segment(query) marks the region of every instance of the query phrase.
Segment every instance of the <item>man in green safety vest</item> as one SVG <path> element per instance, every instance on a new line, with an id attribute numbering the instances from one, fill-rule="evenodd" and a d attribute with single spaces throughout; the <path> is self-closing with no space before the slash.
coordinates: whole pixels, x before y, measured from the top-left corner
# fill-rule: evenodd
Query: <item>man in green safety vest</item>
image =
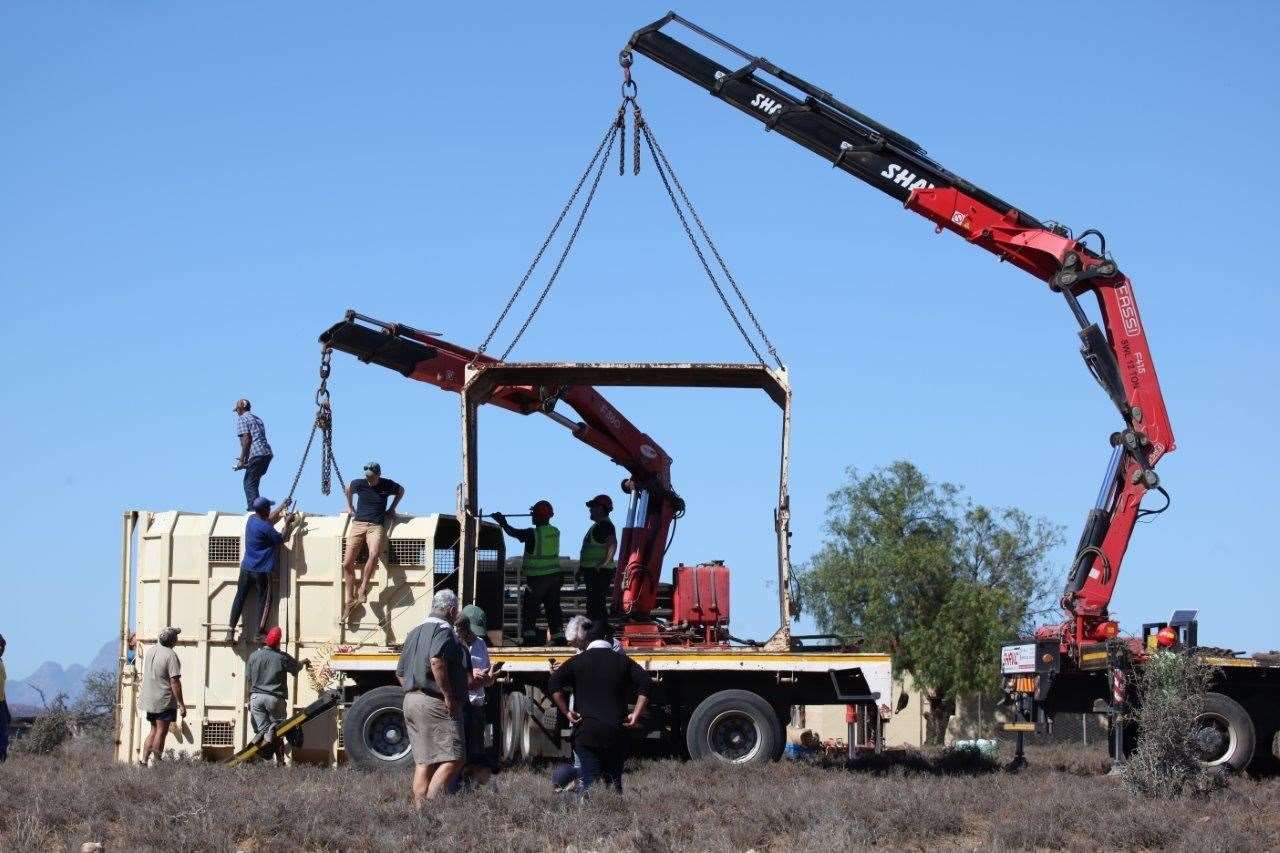
<path id="1" fill-rule="evenodd" d="M 506 533 L 524 544 L 522 571 L 526 582 L 521 602 L 522 641 L 527 645 L 537 644 L 537 635 L 535 625 L 539 609 L 544 610 L 547 624 L 546 641 L 549 646 L 562 632 L 561 586 L 562 580 L 559 551 L 559 530 L 549 523 L 555 512 L 550 502 L 544 499 L 536 502 L 530 509 L 534 527 L 521 529 L 512 528 L 502 513 L 494 512 L 492 516 Z"/>
<path id="2" fill-rule="evenodd" d="M 612 584 L 617 546 L 616 528 L 608 516 L 613 508 L 612 498 L 605 494 L 600 494 L 586 502 L 592 524 L 584 536 L 580 553 L 579 564 L 586 589 L 586 616 L 595 623 L 600 624 L 608 620 L 607 599 Z"/>

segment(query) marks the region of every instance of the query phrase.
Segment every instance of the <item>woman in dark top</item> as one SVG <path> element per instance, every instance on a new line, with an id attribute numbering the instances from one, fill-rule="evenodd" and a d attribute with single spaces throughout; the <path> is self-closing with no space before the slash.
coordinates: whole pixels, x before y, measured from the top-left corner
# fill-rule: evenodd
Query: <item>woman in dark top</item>
<path id="1" fill-rule="evenodd" d="M 628 739 L 626 729 L 637 727 L 648 701 L 650 678 L 643 668 L 624 654 L 615 650 L 599 629 L 587 633 L 590 640 L 583 651 L 561 664 L 551 675 L 549 687 L 553 700 L 575 729 L 574 749 L 581 764 L 579 782 L 584 793 L 599 778 L 621 793 L 623 767 L 627 754 Z M 636 694 L 636 704 L 630 715 L 626 714 L 628 700 L 631 694 Z M 573 691 L 574 707 L 570 710 L 565 694 L 566 688 Z"/>

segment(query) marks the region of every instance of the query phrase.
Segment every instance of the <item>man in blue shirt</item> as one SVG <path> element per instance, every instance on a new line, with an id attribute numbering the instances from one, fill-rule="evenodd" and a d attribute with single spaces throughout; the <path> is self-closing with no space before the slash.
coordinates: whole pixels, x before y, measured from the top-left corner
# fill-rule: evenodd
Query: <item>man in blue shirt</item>
<path id="1" fill-rule="evenodd" d="M 387 532 L 396 519 L 396 508 L 406 492 L 401 485 L 388 478 L 382 477 L 379 462 L 370 462 L 363 467 L 363 478 L 355 479 L 348 483 L 345 490 L 348 511 L 353 517 L 347 532 L 343 569 L 345 580 L 345 612 L 349 616 L 355 607 L 367 601 L 369 584 L 378 561 L 386 546 Z M 363 573 L 358 586 L 355 577 L 355 566 L 362 544 L 367 552 Z"/>
<path id="2" fill-rule="evenodd" d="M 250 412 L 251 406 L 250 401 L 242 398 L 236 402 L 234 409 L 237 416 L 237 433 L 240 444 L 240 455 L 233 470 L 244 470 L 244 488 L 247 507 L 252 510 L 254 501 L 259 497 L 259 483 L 267 471 L 273 456 L 273 452 L 266 438 L 265 427 L 261 419 Z"/>
<path id="3" fill-rule="evenodd" d="M 232 639 L 243 610 L 247 593 L 251 587 L 256 591 L 257 611 L 255 621 L 246 624 L 240 634 L 239 642 L 246 642 L 252 635 L 261 641 L 265 635 L 271 604 L 272 589 L 271 581 L 277 565 L 278 552 L 296 517 L 291 513 L 286 515 L 290 501 L 285 502 L 272 513 L 272 501 L 264 497 L 257 497 L 252 504 L 253 513 L 248 519 L 243 540 L 243 556 L 235 596 L 230 614 L 228 640 Z M 274 525 L 283 515 L 286 519 L 283 532 L 275 530 Z"/>

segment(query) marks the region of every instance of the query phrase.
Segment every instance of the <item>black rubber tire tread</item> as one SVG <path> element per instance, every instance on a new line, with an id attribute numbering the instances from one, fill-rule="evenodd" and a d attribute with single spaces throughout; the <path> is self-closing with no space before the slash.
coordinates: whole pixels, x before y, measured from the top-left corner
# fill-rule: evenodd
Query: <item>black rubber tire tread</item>
<path id="1" fill-rule="evenodd" d="M 728 710 L 738 710 L 750 716 L 757 726 L 761 742 L 759 748 L 748 764 L 764 764 L 778 759 L 780 745 L 785 748 L 781 725 L 773 708 L 766 700 L 757 694 L 746 690 L 730 689 L 712 694 L 700 702 L 690 715 L 686 730 L 686 744 L 690 757 L 695 760 L 709 759 L 722 761 L 711 749 L 708 738 L 710 725 L 716 715 Z"/>
<path id="2" fill-rule="evenodd" d="M 343 743 L 348 763 L 359 769 L 369 771 L 394 771 L 401 772 L 414 766 L 411 752 L 394 761 L 387 761 L 377 758 L 363 740 L 363 729 L 365 722 L 374 711 L 386 708 L 403 709 L 404 690 L 398 686 L 386 685 L 370 690 L 360 695 L 345 711 L 343 717 Z"/>
<path id="3" fill-rule="evenodd" d="M 1207 692 L 1204 696 L 1204 711 L 1215 713 L 1225 719 L 1235 736 L 1236 746 L 1221 766 L 1234 772 L 1243 772 L 1252 761 L 1256 748 L 1256 731 L 1252 720 L 1247 712 L 1238 702 L 1226 695 L 1214 692 Z"/>

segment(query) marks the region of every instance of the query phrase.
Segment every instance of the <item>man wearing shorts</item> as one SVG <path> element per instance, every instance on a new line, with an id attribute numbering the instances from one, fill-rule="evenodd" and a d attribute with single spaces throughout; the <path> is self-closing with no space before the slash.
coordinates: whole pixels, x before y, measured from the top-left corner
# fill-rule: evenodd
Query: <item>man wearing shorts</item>
<path id="1" fill-rule="evenodd" d="M 345 608 L 348 613 L 357 605 L 365 603 L 372 574 L 385 547 L 387 530 L 395 520 L 395 510 L 404 495 L 404 488 L 394 481 L 382 477 L 379 462 L 370 462 L 363 467 L 363 479 L 356 479 L 349 483 L 345 490 L 348 511 L 353 518 L 347 533 L 343 570 L 346 580 Z M 356 585 L 355 566 L 362 544 L 366 547 L 367 555 L 360 583 Z"/>
<path id="2" fill-rule="evenodd" d="M 251 720 L 255 735 L 267 732 L 264 738 L 268 754 L 273 755 L 277 764 L 284 764 L 283 744 L 275 737 L 273 727 L 286 720 L 285 708 L 287 697 L 288 675 L 297 673 L 310 663 L 306 660 L 300 661 L 279 649 L 282 633 L 280 627 L 272 627 L 266 634 L 264 644 L 253 652 L 248 659 L 246 669 L 246 680 L 250 686 L 249 704 Z"/>
<path id="3" fill-rule="evenodd" d="M 412 789 L 415 808 L 421 808 L 425 801 L 448 792 L 464 764 L 466 755 L 462 716 L 463 707 L 467 700 L 467 677 L 464 649 L 454 632 L 453 625 L 459 614 L 457 595 L 450 590 L 440 590 L 433 598 L 430 615 L 406 637 L 396 672 L 399 681 L 405 692 L 402 708 L 415 766 Z"/>
<path id="4" fill-rule="evenodd" d="M 141 695 L 142 708 L 152 729 L 144 742 L 140 764 L 146 767 L 152 754 L 157 762 L 161 759 L 170 725 L 176 721 L 179 715 L 184 719 L 188 713 L 183 697 L 181 683 L 181 664 L 173 648 L 179 634 L 179 628 L 167 627 L 160 632 L 157 645 L 147 650 L 144 656 Z"/>

